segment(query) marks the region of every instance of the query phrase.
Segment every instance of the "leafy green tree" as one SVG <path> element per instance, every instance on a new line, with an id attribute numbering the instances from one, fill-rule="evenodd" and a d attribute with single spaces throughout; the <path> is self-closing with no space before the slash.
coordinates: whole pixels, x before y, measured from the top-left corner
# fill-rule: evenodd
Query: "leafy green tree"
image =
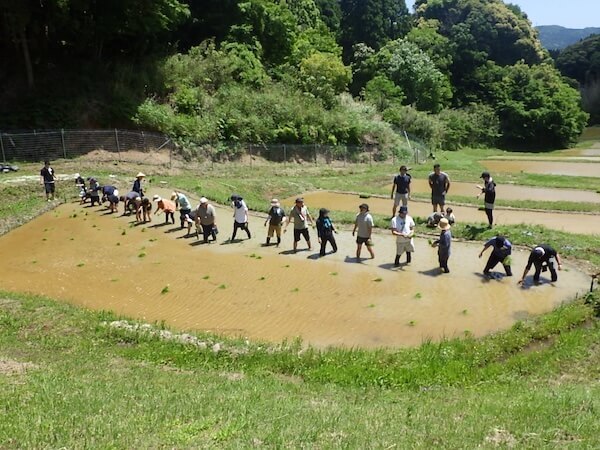
<path id="1" fill-rule="evenodd" d="M 378 111 L 382 112 L 394 105 L 401 105 L 405 97 L 401 88 L 397 86 L 390 80 L 386 77 L 381 75 L 377 75 L 367 83 L 363 91 L 363 95 L 364 99 L 375 106 Z"/>
<path id="2" fill-rule="evenodd" d="M 404 36 L 409 28 L 409 17 L 407 8 L 404 0 L 341 0 L 340 3 L 342 12 L 340 41 L 344 51 L 345 60 L 348 61 L 352 55 L 354 44 L 362 43 L 374 49 L 378 50 L 388 41 Z"/>
<path id="3" fill-rule="evenodd" d="M 547 54 L 543 49 L 535 31 L 524 14 L 514 8 L 510 8 L 501 0 L 416 0 L 415 9 L 418 20 L 436 20 L 437 32 L 449 40 L 452 51 L 452 63 L 450 67 L 452 83 L 456 90 L 456 102 L 467 104 L 473 100 L 472 94 L 478 87 L 474 75 L 478 68 L 491 61 L 500 66 L 511 65 L 523 60 L 526 64 L 538 64 L 547 58 Z"/>
<path id="4" fill-rule="evenodd" d="M 338 94 L 345 91 L 351 78 L 351 73 L 350 68 L 345 66 L 340 58 L 336 58 L 329 54 L 316 52 L 301 61 L 299 70 L 301 83 L 303 90 L 324 101 L 325 105 L 329 107 L 333 106 L 335 97 Z"/>
<path id="5" fill-rule="evenodd" d="M 341 8 L 339 0 L 315 0 L 315 3 L 319 9 L 321 14 L 321 20 L 328 28 L 331 31 L 336 35 L 338 35 L 340 31 L 341 18 L 342 14 Z"/>
<path id="6" fill-rule="evenodd" d="M 581 98 L 579 92 L 570 86 L 555 68 L 548 64 L 531 66 L 519 61 L 516 65 L 503 68 L 505 76 L 495 85 L 496 104 L 495 108 L 500 119 L 503 141 L 508 144 L 526 147 L 549 148 L 563 148 L 575 143 L 587 123 L 588 116 L 580 107 Z"/>
<path id="7" fill-rule="evenodd" d="M 452 96 L 451 86 L 448 79 L 435 65 L 427 55 L 414 44 L 401 39 L 397 39 L 386 44 L 368 61 L 373 74 L 384 74 L 400 88 L 405 96 L 405 104 L 413 104 L 420 110 L 437 112 L 447 105 Z"/>

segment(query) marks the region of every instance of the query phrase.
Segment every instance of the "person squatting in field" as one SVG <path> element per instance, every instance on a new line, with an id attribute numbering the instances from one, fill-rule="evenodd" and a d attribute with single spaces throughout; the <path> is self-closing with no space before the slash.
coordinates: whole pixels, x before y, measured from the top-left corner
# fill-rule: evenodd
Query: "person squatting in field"
<path id="1" fill-rule="evenodd" d="M 511 261 L 512 245 L 510 241 L 503 236 L 499 235 L 488 240 L 485 244 L 478 257 L 481 258 L 486 250 L 491 246 L 492 250 L 485 267 L 483 271 L 484 275 L 490 276 L 490 272 L 498 263 L 502 263 L 506 274 L 506 276 L 512 276 Z"/>

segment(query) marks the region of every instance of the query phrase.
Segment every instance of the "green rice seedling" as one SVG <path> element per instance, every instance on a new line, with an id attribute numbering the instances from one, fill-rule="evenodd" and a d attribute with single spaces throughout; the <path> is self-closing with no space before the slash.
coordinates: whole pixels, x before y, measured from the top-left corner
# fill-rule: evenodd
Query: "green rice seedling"
<path id="1" fill-rule="evenodd" d="M 465 310 L 461 310 L 463 311 L 461 312 L 463 315 L 467 315 L 468 314 L 468 310 L 467 309 L 463 309 Z"/>
<path id="2" fill-rule="evenodd" d="M 126 235 L 126 230 L 123 230 L 121 234 L 122 235 Z"/>
<path id="3" fill-rule="evenodd" d="M 142 258 L 146 256 L 146 253 L 142 251 L 142 253 L 141 251 L 138 255 L 139 258 Z"/>
<path id="4" fill-rule="evenodd" d="M 338 272 L 330 272 L 329 274 L 333 276 L 337 276 L 338 274 Z"/>
<path id="5" fill-rule="evenodd" d="M 46 238 L 42 238 L 42 241 L 47 241 L 47 239 Z"/>
<path id="6" fill-rule="evenodd" d="M 119 241 L 118 243 L 117 241 L 116 246 L 120 246 L 121 245 Z"/>
<path id="7" fill-rule="evenodd" d="M 93 224 L 92 227 L 95 228 L 98 226 L 95 224 Z"/>
<path id="8" fill-rule="evenodd" d="M 117 282 L 118 280 L 118 278 L 113 278 L 109 280 L 112 282 Z"/>
<path id="9" fill-rule="evenodd" d="M 142 232 L 146 232 L 146 228 L 142 228 L 141 231 Z"/>
<path id="10" fill-rule="evenodd" d="M 414 320 L 412 320 L 408 322 L 408 326 L 413 327 L 417 324 L 416 323 Z"/>
<path id="11" fill-rule="evenodd" d="M 376 305 L 373 303 L 372 303 L 368 305 L 368 308 L 374 308 Z"/>
<path id="12" fill-rule="evenodd" d="M 77 264 L 77 267 L 82 267 L 86 264 L 82 262 L 81 262 Z"/>
<path id="13" fill-rule="evenodd" d="M 220 289 L 226 289 L 226 285 L 224 284 L 222 284 L 217 287 Z"/>
<path id="14" fill-rule="evenodd" d="M 282 267 L 286 268 L 289 268 L 290 266 L 291 265 L 287 264 Z"/>
<path id="15" fill-rule="evenodd" d="M 211 277 L 208 275 L 204 275 L 206 276 L 202 277 L 202 279 L 207 280 Z"/>
<path id="16" fill-rule="evenodd" d="M 258 279 L 260 281 L 264 281 L 266 278 L 263 276 Z"/>
<path id="17" fill-rule="evenodd" d="M 299 292 L 299 288 L 295 287 L 297 288 L 294 288 L 290 291 L 293 292 Z"/>
<path id="18" fill-rule="evenodd" d="M 31 261 L 32 264 L 36 264 L 37 262 L 37 260 L 35 260 Z"/>
<path id="19" fill-rule="evenodd" d="M 422 297 L 422 293 L 418 292 L 417 292 L 414 297 L 416 299 L 421 299 Z"/>
<path id="20" fill-rule="evenodd" d="M 68 240 L 72 241 L 75 239 L 72 237 Z"/>
<path id="21" fill-rule="evenodd" d="M 377 282 L 381 282 L 383 279 L 380 277 L 376 277 L 378 278 L 374 278 L 372 281 Z"/>
<path id="22" fill-rule="evenodd" d="M 170 286 L 168 283 L 161 291 L 161 294 L 165 294 L 169 292 Z"/>

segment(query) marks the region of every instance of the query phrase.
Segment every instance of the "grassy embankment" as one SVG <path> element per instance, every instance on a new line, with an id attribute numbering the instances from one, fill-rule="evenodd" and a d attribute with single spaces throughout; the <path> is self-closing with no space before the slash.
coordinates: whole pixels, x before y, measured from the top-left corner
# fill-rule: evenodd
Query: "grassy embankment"
<path id="1" fill-rule="evenodd" d="M 297 447 L 404 448 L 517 446 L 527 448 L 597 448 L 600 444 L 598 419 L 600 360 L 598 309 L 600 297 L 597 292 L 535 320 L 517 323 L 511 330 L 481 339 L 469 338 L 438 343 L 426 343 L 417 349 L 369 351 L 352 350 L 302 351 L 296 343 L 280 346 L 222 340 L 221 352 L 161 340 L 143 333 L 108 328 L 101 323 L 115 319 L 111 314 L 90 312 L 41 298 L 0 292 L 0 447 L 13 448 L 61 447 L 180 447 Z M 262 204 L 270 195 L 287 196 L 331 182 L 310 174 L 288 174 L 272 181 L 260 171 L 255 179 L 236 178 L 238 173 L 208 176 L 199 183 L 189 176 L 171 178 L 168 182 L 222 200 L 234 190 L 248 189 L 250 203 Z M 22 215 L 45 204 L 37 186 L 18 188 L 0 186 L 3 203 L 0 216 Z M 344 185 L 369 190 L 373 173 L 369 169 L 341 175 Z M 586 236 L 550 235 L 540 228 L 546 240 L 595 249 Z M 465 237 L 480 239 L 489 231 L 467 224 L 454 230 Z M 586 258 L 582 249 L 571 256 Z"/>

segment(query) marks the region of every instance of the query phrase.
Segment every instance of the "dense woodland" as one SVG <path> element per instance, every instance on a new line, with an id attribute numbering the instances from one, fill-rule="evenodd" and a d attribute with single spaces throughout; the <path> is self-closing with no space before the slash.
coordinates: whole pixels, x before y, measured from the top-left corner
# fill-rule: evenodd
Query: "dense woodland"
<path id="1" fill-rule="evenodd" d="M 432 149 L 457 149 L 463 146 L 501 145 L 511 148 L 558 148 L 573 144 L 590 118 L 583 110 L 579 83 L 589 87 L 591 79 L 597 80 L 598 38 L 585 44 L 590 51 L 589 73 L 578 73 L 577 55 L 565 49 L 555 65 L 523 10 L 499 0 L 418 0 L 412 13 L 401 0 L 0 0 L 0 49 L 3 63 L 0 67 L 0 129 L 103 127 L 136 127 L 168 133 L 186 147 L 222 141 L 268 143 L 377 144 L 380 148 L 393 150 L 403 129 L 422 138 Z M 598 101 L 588 88 L 586 108 L 597 115 Z"/>

